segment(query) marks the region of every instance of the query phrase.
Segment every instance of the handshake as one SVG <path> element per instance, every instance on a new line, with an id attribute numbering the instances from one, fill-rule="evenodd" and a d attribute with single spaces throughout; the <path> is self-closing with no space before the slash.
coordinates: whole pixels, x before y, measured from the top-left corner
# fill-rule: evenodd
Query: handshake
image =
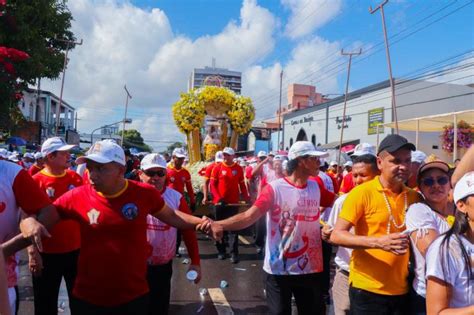
<path id="1" fill-rule="evenodd" d="M 200 231 L 205 233 L 210 236 L 217 241 L 221 241 L 224 232 L 223 228 L 218 222 L 214 221 L 209 218 L 205 216 L 203 216 L 200 223 L 196 225 L 196 231 Z"/>

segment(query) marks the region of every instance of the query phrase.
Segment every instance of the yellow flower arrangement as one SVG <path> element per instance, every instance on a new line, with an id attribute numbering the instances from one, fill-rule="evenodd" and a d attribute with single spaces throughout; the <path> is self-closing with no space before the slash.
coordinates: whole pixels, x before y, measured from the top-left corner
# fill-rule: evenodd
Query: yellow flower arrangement
<path id="1" fill-rule="evenodd" d="M 231 108 L 227 111 L 227 115 L 230 121 L 231 126 L 236 133 L 240 135 L 247 133 L 250 129 L 253 121 L 255 117 L 255 109 L 250 98 L 241 96 L 236 96 Z"/>
<path id="2" fill-rule="evenodd" d="M 209 160 L 213 158 L 215 155 L 218 150 L 219 152 L 219 146 L 216 144 L 212 144 L 208 143 L 210 144 L 205 144 L 204 148 L 204 152 L 205 160 Z"/>
<path id="3" fill-rule="evenodd" d="M 204 105 L 199 99 L 197 95 L 192 91 L 189 93 L 181 93 L 180 100 L 175 103 L 172 107 L 172 113 L 176 124 L 179 130 L 184 133 L 187 134 L 193 130 L 198 129 L 202 126 L 206 114 L 205 110 Z"/>

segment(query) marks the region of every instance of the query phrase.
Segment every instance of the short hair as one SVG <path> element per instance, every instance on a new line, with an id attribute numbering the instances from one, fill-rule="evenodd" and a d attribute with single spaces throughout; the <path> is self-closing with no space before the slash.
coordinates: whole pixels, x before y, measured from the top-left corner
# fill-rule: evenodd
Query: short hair
<path id="1" fill-rule="evenodd" d="M 298 159 L 291 159 L 293 160 L 289 160 L 287 166 L 287 171 L 288 175 L 291 175 L 296 169 L 298 165 Z"/>
<path id="2" fill-rule="evenodd" d="M 354 164 L 361 163 L 370 165 L 373 170 L 378 172 L 377 162 L 377 158 L 374 155 L 370 154 L 363 154 L 365 155 L 361 155 L 354 158 L 353 163 Z M 380 153 L 384 152 L 386 151 L 383 151 Z"/>

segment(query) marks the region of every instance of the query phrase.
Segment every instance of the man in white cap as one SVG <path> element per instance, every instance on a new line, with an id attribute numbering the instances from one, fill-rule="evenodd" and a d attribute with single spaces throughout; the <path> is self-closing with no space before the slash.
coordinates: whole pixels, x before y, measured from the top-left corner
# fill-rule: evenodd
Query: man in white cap
<path id="1" fill-rule="evenodd" d="M 417 150 L 413 152 L 412 151 L 411 163 L 411 173 L 410 177 L 407 182 L 407 186 L 413 189 L 418 190 L 418 184 L 417 179 L 418 171 L 421 166 L 425 161 L 427 157 L 427 156 L 424 152 Z"/>
<path id="2" fill-rule="evenodd" d="M 33 283 L 35 314 L 55 314 L 57 310 L 59 290 L 63 276 L 65 281 L 69 298 L 71 298 L 77 271 L 77 262 L 80 246 L 80 228 L 78 222 L 70 220 L 62 220 L 50 230 L 51 238 L 43 240 L 43 250 L 40 254 L 34 246 L 28 247 L 29 266 L 33 276 Z M 53 202 L 68 191 L 82 185 L 82 179 L 76 172 L 69 170 L 71 157 L 69 151 L 76 145 L 69 145 L 61 137 L 53 137 L 44 141 L 41 147 L 41 153 L 44 158 L 44 168 L 32 177 Z"/>
<path id="3" fill-rule="evenodd" d="M 167 183 L 168 187 L 172 188 L 180 193 L 184 196 L 185 194 L 185 187 L 189 200 L 189 205 L 193 214 L 196 209 L 195 196 L 191 180 L 191 176 L 189 172 L 183 165 L 187 156 L 184 148 L 174 148 L 172 155 L 172 163 L 168 164 L 167 177 Z M 181 242 L 181 233 L 177 230 L 176 252 L 176 256 L 179 257 L 180 256 L 179 249 Z"/>
<path id="4" fill-rule="evenodd" d="M 203 186 L 203 197 L 202 204 L 206 206 L 209 202 L 209 186 L 213 168 L 217 165 L 222 162 L 224 157 L 222 151 L 217 151 L 215 155 L 215 157 L 214 162 L 213 162 L 206 167 L 205 174 L 205 180 Z"/>
<path id="5" fill-rule="evenodd" d="M 37 173 L 43 169 L 44 165 L 43 160 L 43 156 L 41 152 L 36 152 L 34 155 L 35 162 L 33 164 L 29 169 L 28 172 L 30 175 L 30 176 L 34 176 Z"/>
<path id="6" fill-rule="evenodd" d="M 69 218 L 78 221 L 81 227 L 81 248 L 78 265 L 78 271 L 73 291 L 73 297 L 70 302 L 72 314 L 148 314 L 148 286 L 146 277 L 149 248 L 146 237 L 147 215 L 151 214 L 166 223 L 181 229 L 192 229 L 196 224 L 205 224 L 205 219 L 200 219 L 172 209 L 165 203 L 158 190 L 150 185 L 124 178 L 126 167 L 124 150 L 112 140 L 97 141 L 87 155 L 77 159 L 78 164 L 86 163 L 89 173 L 90 185 L 85 185 L 69 191 L 54 202 L 57 210 L 46 213 L 40 212 L 37 220 L 33 217 L 28 217 L 21 222 L 20 226 L 25 238 L 29 239 L 33 237 L 36 242 L 42 244 L 38 238 L 44 233 L 44 225 L 50 229 L 60 218 Z"/>
<path id="7" fill-rule="evenodd" d="M 211 187 L 213 198 L 213 202 L 215 206 L 215 219 L 224 219 L 236 214 L 239 209 L 238 204 L 241 199 L 247 202 L 250 200 L 245 183 L 242 167 L 233 161 L 235 154 L 234 150 L 229 147 L 223 148 L 224 161 L 214 167 L 211 177 Z M 232 263 L 238 263 L 239 259 L 238 254 L 238 232 L 229 233 L 229 241 L 231 248 L 231 255 L 230 259 Z M 222 260 L 226 258 L 226 240 L 216 243 L 218 254 L 218 259 Z"/>
<path id="8" fill-rule="evenodd" d="M 147 215 L 147 239 L 152 248 L 152 252 L 148 260 L 148 268 L 147 277 L 150 290 L 150 314 L 155 315 L 167 315 L 169 309 L 172 271 L 172 264 L 175 253 L 177 233 L 176 228 L 170 226 L 151 215 Z M 147 155 L 142 159 L 139 173 L 139 177 L 142 182 L 150 184 L 156 188 L 161 194 L 166 203 L 173 209 L 177 211 L 181 211 L 190 215 L 191 212 L 182 194 L 171 188 L 165 186 L 166 182 L 167 164 L 165 160 L 160 154 L 153 153 Z M 191 260 L 188 271 L 194 270 L 197 274 L 194 283 L 198 283 L 201 277 L 200 261 L 198 245 L 195 230 L 182 230 L 184 240 Z"/>
<path id="9" fill-rule="evenodd" d="M 28 171 L 31 166 L 33 165 L 34 161 L 34 157 L 33 153 L 27 152 L 23 155 L 23 156 L 20 162 L 19 161 L 19 165 L 23 167 L 24 169 Z"/>
<path id="10" fill-rule="evenodd" d="M 368 154 L 374 156 L 375 158 L 376 154 L 376 147 L 368 143 L 361 143 L 356 146 L 352 155 L 350 157 L 354 159 L 360 156 Z M 345 176 L 344 177 L 339 191 L 341 194 L 345 194 L 351 191 L 355 186 L 356 185 L 354 179 L 353 181 L 353 176 L 352 171 Z"/>
<path id="11" fill-rule="evenodd" d="M 266 214 L 267 218 L 267 231 L 264 264 L 263 268 L 266 274 L 266 289 L 267 303 L 270 314 L 291 314 L 291 297 L 294 295 L 299 314 L 325 314 L 325 308 L 322 296 L 322 279 L 323 263 L 320 232 L 320 207 L 326 207 L 331 206 L 334 200 L 334 195 L 322 194 L 316 181 L 308 180 L 309 176 L 317 176 L 319 169 L 321 157 L 325 157 L 327 153 L 318 151 L 310 141 L 297 141 L 291 147 L 288 155 L 289 161 L 287 166 L 289 176 L 275 180 L 267 185 L 252 207 L 246 211 L 221 221 L 216 221 L 211 224 L 213 235 L 218 238 L 224 230 L 232 231 L 244 229 L 254 223 L 262 216 Z"/>
<path id="12" fill-rule="evenodd" d="M 334 190 L 337 192 L 338 192 L 342 183 L 343 177 L 342 178 L 342 173 L 340 172 L 341 168 L 340 167 L 336 161 L 331 161 L 329 164 L 329 168 L 326 173 L 328 175 L 334 180 L 335 184 Z"/>

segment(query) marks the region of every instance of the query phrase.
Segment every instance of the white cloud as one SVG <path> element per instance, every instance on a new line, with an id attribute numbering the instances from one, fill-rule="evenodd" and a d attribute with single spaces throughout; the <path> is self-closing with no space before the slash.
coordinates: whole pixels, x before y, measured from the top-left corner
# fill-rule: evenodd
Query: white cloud
<path id="1" fill-rule="evenodd" d="M 472 55 L 453 65 L 449 66 L 442 69 L 444 74 L 438 76 L 433 73 L 427 74 L 428 76 L 433 75 L 433 77 L 428 77 L 427 80 L 437 82 L 443 83 L 463 85 L 474 84 L 474 67 L 472 66 L 474 63 L 474 58 Z"/>
<path id="2" fill-rule="evenodd" d="M 291 13 L 285 28 L 285 35 L 292 39 L 296 39 L 309 34 L 321 27 L 333 19 L 337 15 L 341 12 L 342 0 L 281 0 L 281 2 L 285 7 L 289 9 Z"/>

